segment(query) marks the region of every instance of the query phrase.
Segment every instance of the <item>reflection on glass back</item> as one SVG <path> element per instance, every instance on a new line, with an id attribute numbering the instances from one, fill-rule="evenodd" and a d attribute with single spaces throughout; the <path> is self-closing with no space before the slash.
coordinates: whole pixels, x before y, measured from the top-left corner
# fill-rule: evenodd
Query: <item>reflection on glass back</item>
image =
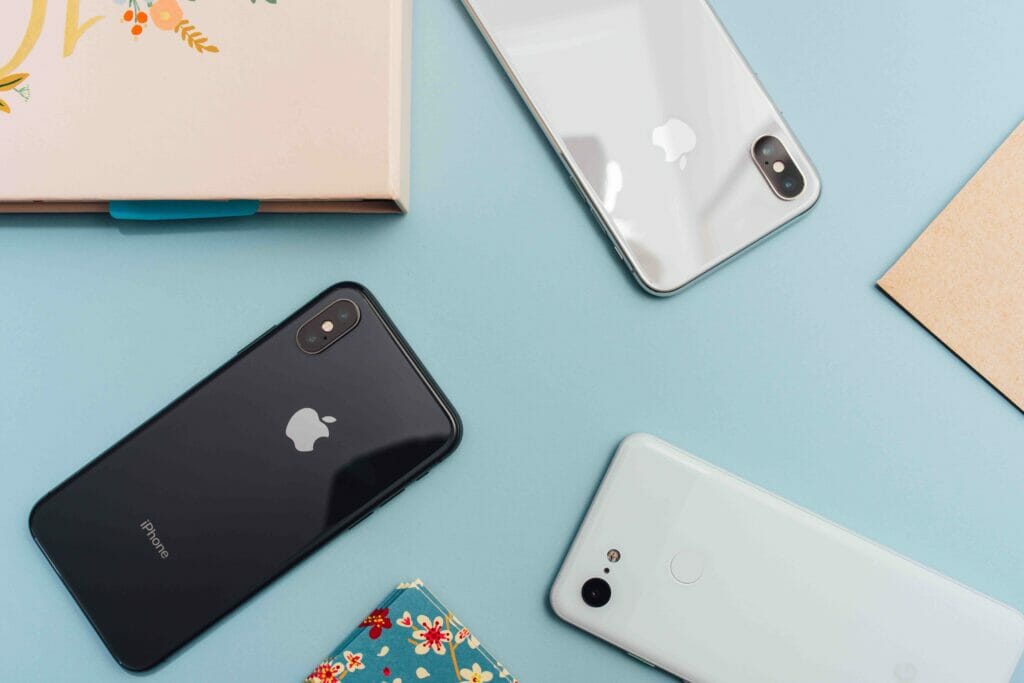
<path id="1" fill-rule="evenodd" d="M 671 293 L 813 206 L 820 188 L 814 169 L 709 6 L 701 0 L 465 0 L 547 132 L 580 179 L 586 193 L 643 286 L 656 293 Z M 751 147 L 762 135 L 774 135 L 785 143 L 808 183 L 805 191 L 792 202 L 778 199 L 752 160 Z"/>

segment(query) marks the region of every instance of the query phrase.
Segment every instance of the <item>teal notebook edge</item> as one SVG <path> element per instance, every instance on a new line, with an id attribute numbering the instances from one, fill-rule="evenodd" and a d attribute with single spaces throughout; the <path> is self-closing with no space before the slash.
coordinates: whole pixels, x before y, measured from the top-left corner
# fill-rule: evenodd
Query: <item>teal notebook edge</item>
<path id="1" fill-rule="evenodd" d="M 150 221 L 207 219 L 252 216 L 259 210 L 260 202 L 255 200 L 200 201 L 153 200 L 149 201 L 110 201 L 109 212 L 112 217 L 119 220 Z"/>

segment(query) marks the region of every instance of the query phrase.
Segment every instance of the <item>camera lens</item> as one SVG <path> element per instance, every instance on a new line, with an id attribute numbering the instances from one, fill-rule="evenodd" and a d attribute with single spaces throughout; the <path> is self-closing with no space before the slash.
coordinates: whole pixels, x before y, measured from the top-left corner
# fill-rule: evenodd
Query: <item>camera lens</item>
<path id="1" fill-rule="evenodd" d="M 753 149 L 752 161 L 756 164 L 760 172 L 778 198 L 785 200 L 791 200 L 799 197 L 805 188 L 805 178 L 795 163 L 785 144 L 775 136 L 767 135 L 756 140 Z"/>
<path id="2" fill-rule="evenodd" d="M 591 578 L 583 584 L 581 592 L 583 601 L 589 606 L 595 608 L 599 608 L 604 606 L 610 601 L 611 595 L 611 587 L 604 579 L 598 578 Z"/>
<path id="3" fill-rule="evenodd" d="M 353 302 L 346 300 L 335 303 L 334 317 L 345 327 L 355 322 L 358 316 L 358 310 Z"/>
<path id="4" fill-rule="evenodd" d="M 793 198 L 799 196 L 804 189 L 805 183 L 801 175 L 788 175 L 782 178 L 781 187 L 781 194 L 787 198 Z"/>
<path id="5" fill-rule="evenodd" d="M 306 353 L 312 355 L 324 352 L 358 326 L 360 319 L 360 310 L 356 303 L 347 299 L 339 299 L 320 311 L 302 325 L 297 333 L 296 340 L 297 345 Z"/>

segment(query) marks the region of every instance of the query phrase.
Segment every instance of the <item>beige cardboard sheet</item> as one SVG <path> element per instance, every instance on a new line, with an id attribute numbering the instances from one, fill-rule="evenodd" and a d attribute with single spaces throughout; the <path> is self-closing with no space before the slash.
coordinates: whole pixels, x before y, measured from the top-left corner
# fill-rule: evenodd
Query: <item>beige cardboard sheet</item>
<path id="1" fill-rule="evenodd" d="M 1024 411 L 1024 123 L 1020 125 L 890 270 L 877 284 L 893 299 L 1010 400 Z"/>

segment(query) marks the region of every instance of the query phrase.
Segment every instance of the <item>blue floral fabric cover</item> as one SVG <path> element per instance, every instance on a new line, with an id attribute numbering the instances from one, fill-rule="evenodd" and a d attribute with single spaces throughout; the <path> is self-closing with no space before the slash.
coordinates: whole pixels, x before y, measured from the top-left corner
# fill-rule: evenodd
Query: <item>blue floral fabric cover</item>
<path id="1" fill-rule="evenodd" d="M 305 683 L 415 683 L 519 683 L 516 679 L 484 649 L 473 635 L 420 581 L 401 584 L 319 665 L 305 679 Z"/>

